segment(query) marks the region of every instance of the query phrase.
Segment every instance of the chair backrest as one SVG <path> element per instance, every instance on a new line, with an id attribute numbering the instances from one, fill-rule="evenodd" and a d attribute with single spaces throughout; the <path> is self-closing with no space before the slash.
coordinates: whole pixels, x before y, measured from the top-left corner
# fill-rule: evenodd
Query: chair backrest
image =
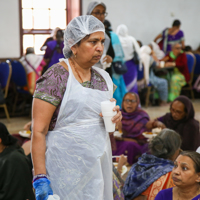
<path id="1" fill-rule="evenodd" d="M 194 54 L 196 59 L 196 63 L 194 71 L 194 75 L 195 74 L 199 75 L 200 73 L 200 54 L 196 54 L 198 53 Z"/>
<path id="2" fill-rule="evenodd" d="M 190 81 L 192 84 L 193 79 L 195 66 L 196 62 L 196 59 L 193 53 L 189 52 L 187 54 L 186 52 L 187 62 L 188 68 L 190 75 Z"/>
<path id="3" fill-rule="evenodd" d="M 24 67 L 21 62 L 14 60 L 12 61 L 11 62 L 12 68 L 12 72 L 11 81 L 13 81 L 14 82 L 16 86 L 22 87 L 27 86 L 27 76 L 26 71 Z"/>
<path id="4" fill-rule="evenodd" d="M 10 80 L 12 72 L 12 68 L 10 63 L 8 60 L 5 62 L 0 63 L 0 83 L 3 90 L 4 88 L 4 96 L 6 99 L 8 91 L 9 87 Z"/>

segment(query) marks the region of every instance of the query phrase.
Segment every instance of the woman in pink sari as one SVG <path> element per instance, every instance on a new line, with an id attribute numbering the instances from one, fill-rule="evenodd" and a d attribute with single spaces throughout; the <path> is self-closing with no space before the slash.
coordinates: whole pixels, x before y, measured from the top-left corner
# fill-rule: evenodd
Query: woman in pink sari
<path id="1" fill-rule="evenodd" d="M 146 124 L 148 122 L 149 118 L 148 114 L 143 110 L 139 107 L 140 103 L 139 97 L 136 93 L 129 92 L 127 92 L 123 99 L 122 108 L 122 120 L 118 125 L 118 129 L 123 131 L 122 139 L 118 140 L 116 140 L 116 146 L 117 150 L 113 151 L 113 155 L 119 155 L 123 154 L 128 156 L 127 160 L 130 165 L 131 165 L 136 162 L 138 157 L 143 153 L 144 153 L 148 150 L 146 138 L 141 134 L 146 131 L 147 131 Z"/>

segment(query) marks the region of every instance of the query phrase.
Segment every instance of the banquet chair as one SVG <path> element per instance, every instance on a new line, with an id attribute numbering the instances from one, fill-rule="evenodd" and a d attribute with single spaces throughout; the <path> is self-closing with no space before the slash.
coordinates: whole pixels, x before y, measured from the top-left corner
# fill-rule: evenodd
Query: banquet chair
<path id="1" fill-rule="evenodd" d="M 14 84 L 15 85 L 14 89 L 15 97 L 12 112 L 13 116 L 15 114 L 17 103 L 19 99 L 20 98 L 21 98 L 22 104 L 22 110 L 24 111 L 26 105 L 26 101 L 32 97 L 29 91 L 29 89 L 27 79 L 27 74 L 25 69 L 21 62 L 16 60 L 12 60 L 14 61 L 11 61 L 12 69 L 12 73 L 11 80 Z"/>
<path id="2" fill-rule="evenodd" d="M 193 83 L 194 72 L 196 61 L 196 59 L 193 53 L 189 52 L 187 53 L 186 54 L 187 58 L 187 62 L 188 68 L 190 75 L 190 79 L 187 85 L 183 87 L 182 86 L 182 90 L 186 90 L 190 91 L 192 99 L 195 100 L 193 89 L 192 83 Z"/>
<path id="3" fill-rule="evenodd" d="M 12 72 L 12 68 L 9 60 L 8 60 L 5 62 L 0 63 L 0 83 L 2 88 L 4 92 L 4 98 L 6 99 L 7 97 L 10 81 L 11 76 Z M 6 102 L 2 103 L 4 104 L 0 104 L 0 107 L 4 108 L 4 109 L 8 122 L 10 122 L 10 118 L 7 107 Z"/>
<path id="4" fill-rule="evenodd" d="M 200 54 L 196 53 L 194 55 L 196 59 L 196 62 L 194 70 L 194 78 L 196 81 L 196 79 L 200 74 Z"/>
<path id="5" fill-rule="evenodd" d="M 147 84 L 146 85 L 146 81 L 144 77 L 144 68 L 142 65 L 142 70 L 139 69 L 139 65 L 137 68 L 138 75 L 137 73 L 137 81 L 139 85 L 139 82 L 144 84 L 145 87 L 143 87 L 147 89 L 145 100 L 145 107 L 147 108 L 149 104 L 149 101 L 150 95 L 155 93 L 155 91 L 153 85 L 151 83 Z"/>

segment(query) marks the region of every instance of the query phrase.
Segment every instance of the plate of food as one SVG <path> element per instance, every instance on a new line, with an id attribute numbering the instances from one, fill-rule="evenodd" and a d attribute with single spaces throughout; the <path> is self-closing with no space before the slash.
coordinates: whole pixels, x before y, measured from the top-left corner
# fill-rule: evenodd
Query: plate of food
<path id="1" fill-rule="evenodd" d="M 117 131 L 114 132 L 114 137 L 122 137 L 122 134 L 124 133 Z"/>
<path id="2" fill-rule="evenodd" d="M 121 177 L 122 176 L 125 174 L 127 174 L 125 173 L 129 170 L 128 169 L 124 164 L 122 167 Z M 115 167 L 116 169 L 118 165 L 118 163 L 117 162 L 113 162 L 113 164 Z"/>
<path id="3" fill-rule="evenodd" d="M 31 131 L 29 129 L 28 131 L 24 130 L 23 131 L 19 131 L 19 135 L 23 137 L 30 138 Z"/>
<path id="4" fill-rule="evenodd" d="M 149 139 L 156 136 L 158 135 L 152 132 L 145 132 L 141 134 L 143 135 L 143 136 Z"/>
<path id="5" fill-rule="evenodd" d="M 159 134 L 162 130 L 162 128 L 154 128 L 153 130 L 152 128 L 152 133 L 155 134 Z"/>

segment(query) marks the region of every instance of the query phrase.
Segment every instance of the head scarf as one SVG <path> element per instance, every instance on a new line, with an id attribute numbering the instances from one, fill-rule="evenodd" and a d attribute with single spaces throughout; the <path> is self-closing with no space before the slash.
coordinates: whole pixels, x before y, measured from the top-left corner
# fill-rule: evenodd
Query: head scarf
<path id="1" fill-rule="evenodd" d="M 172 161 L 154 156 L 155 155 L 149 155 L 145 153 L 139 158 L 138 162 L 133 165 L 130 170 L 127 177 L 123 188 L 123 192 L 126 200 L 132 200 L 146 190 L 151 184 L 162 176 L 172 171 L 174 165 Z"/>
<path id="2" fill-rule="evenodd" d="M 121 44 L 122 45 L 125 57 L 126 62 L 127 61 L 132 59 L 134 55 L 134 51 L 136 51 L 140 60 L 141 56 L 140 55 L 140 49 L 139 45 L 134 37 L 133 37 L 129 35 L 127 26 L 123 24 L 122 24 L 118 26 L 116 32 L 119 37 Z M 142 69 L 142 66 L 140 61 L 140 69 Z"/>
<path id="3" fill-rule="evenodd" d="M 128 113 L 124 110 L 123 103 L 122 101 L 122 126 L 123 136 L 131 138 L 136 138 L 141 135 L 145 130 L 146 132 L 146 126 L 145 128 L 146 123 L 150 120 L 148 114 L 140 108 L 139 109 L 140 101 L 139 96 L 135 93 L 129 92 L 124 96 L 123 100 L 123 102 L 127 94 L 131 94 L 135 95 L 137 103 L 136 109 L 131 113 Z"/>
<path id="4" fill-rule="evenodd" d="M 91 15 L 82 15 L 84 16 L 79 16 L 70 21 L 70 22 L 64 32 L 64 44 L 63 53 L 65 57 L 65 58 L 69 58 L 71 56 L 72 50 L 71 52 L 71 47 L 78 43 L 78 42 L 86 36 L 96 32 L 102 31 L 101 32 L 105 33 L 105 28 L 103 23 L 95 17 Z"/>
<path id="5" fill-rule="evenodd" d="M 155 54 L 158 59 L 159 60 L 160 60 L 165 57 L 165 53 L 161 50 L 160 49 L 160 48 L 157 43 L 156 44 L 153 40 L 151 43 L 153 50 L 155 53 Z"/>
<path id="6" fill-rule="evenodd" d="M 106 5 L 102 2 L 92 1 L 94 2 L 91 2 L 88 6 L 86 14 L 89 15 L 91 15 L 92 12 L 96 6 L 101 5 L 105 8 L 106 11 Z"/>
<path id="7" fill-rule="evenodd" d="M 182 144 L 181 148 L 184 150 L 196 150 L 199 145 L 200 147 L 200 140 L 199 127 L 199 123 L 198 121 L 194 119 L 195 111 L 194 113 L 194 108 L 192 104 L 192 103 L 188 97 L 181 95 L 175 99 L 172 103 L 171 105 L 172 105 L 174 101 L 178 101 L 182 102 L 185 106 L 186 111 L 186 115 L 183 119 L 179 120 L 174 120 L 171 114 L 172 113 L 168 113 L 162 117 L 162 120 L 164 124 L 165 124 L 167 128 L 174 130 L 181 135 L 182 139 Z M 196 144 L 189 144 L 190 138 L 196 138 Z"/>
<path id="8" fill-rule="evenodd" d="M 18 140 L 11 135 L 9 133 L 6 127 L 3 123 L 0 122 L 0 137 L 2 141 L 2 144 L 6 146 L 15 144 L 17 141 Z"/>

